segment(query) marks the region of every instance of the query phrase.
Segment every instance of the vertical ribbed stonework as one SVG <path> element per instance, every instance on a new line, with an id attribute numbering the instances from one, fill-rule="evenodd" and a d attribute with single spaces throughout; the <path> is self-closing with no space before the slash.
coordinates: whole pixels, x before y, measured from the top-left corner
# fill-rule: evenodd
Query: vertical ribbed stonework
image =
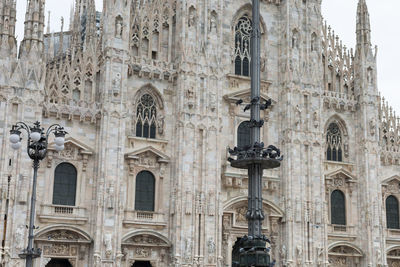
<path id="1" fill-rule="evenodd" d="M 43 45 L 44 25 L 45 17 L 44 13 L 45 7 L 45 0 L 29 0 L 27 4 L 24 26 L 24 38 L 20 46 L 20 57 L 33 53 L 36 53 L 37 56 L 41 56 L 43 51 Z"/>
<path id="2" fill-rule="evenodd" d="M 16 24 L 16 0 L 1 0 L 0 3 L 0 51 L 5 51 L 2 53 L 0 52 L 0 57 L 7 57 L 11 54 L 15 54 L 16 50 L 15 26 Z"/>

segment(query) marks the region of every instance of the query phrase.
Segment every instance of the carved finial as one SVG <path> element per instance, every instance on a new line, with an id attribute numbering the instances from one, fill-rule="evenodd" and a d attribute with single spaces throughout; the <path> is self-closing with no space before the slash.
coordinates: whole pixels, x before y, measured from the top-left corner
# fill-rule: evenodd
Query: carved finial
<path id="1" fill-rule="evenodd" d="M 48 11 L 48 17 L 47 30 L 47 34 L 51 33 L 50 32 L 50 25 L 51 11 Z"/>
<path id="2" fill-rule="evenodd" d="M 64 24 L 64 19 L 65 18 L 61 17 L 61 32 L 63 32 Z"/>

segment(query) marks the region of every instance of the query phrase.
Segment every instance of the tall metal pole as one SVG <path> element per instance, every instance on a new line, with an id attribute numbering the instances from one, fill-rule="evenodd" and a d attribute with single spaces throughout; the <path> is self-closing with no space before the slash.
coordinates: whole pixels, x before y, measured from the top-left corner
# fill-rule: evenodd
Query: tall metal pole
<path id="1" fill-rule="evenodd" d="M 250 108 L 251 112 L 250 121 L 250 145 L 247 147 L 235 147 L 233 150 L 229 148 L 229 153 L 237 158 L 228 157 L 232 167 L 243 169 L 247 169 L 249 178 L 248 187 L 248 208 L 246 216 L 248 223 L 248 235 L 239 240 L 234 247 L 234 251 L 239 251 L 239 255 L 232 255 L 236 257 L 232 262 L 232 267 L 245 267 L 250 266 L 269 267 L 274 265 L 271 261 L 267 244 L 269 241 L 266 236 L 262 234 L 262 223 L 264 216 L 262 205 L 262 181 L 263 169 L 270 169 L 279 167 L 282 159 L 279 149 L 272 145 L 264 150 L 264 144 L 260 139 L 260 129 L 265 122 L 260 118 L 260 109 L 264 110 L 268 108 L 272 105 L 272 101 L 268 100 L 262 104 L 260 102 L 260 43 L 261 36 L 260 25 L 260 0 L 252 0 L 252 19 L 251 50 L 251 99 Z M 243 104 L 243 100 L 238 100 L 237 105 Z"/>
<path id="2" fill-rule="evenodd" d="M 260 120 L 260 33 L 261 35 L 260 26 L 260 0 L 252 0 L 252 21 L 253 19 L 251 42 L 251 118 L 251 122 L 259 122 Z M 263 171 L 260 164 L 250 164 L 248 170 L 249 179 L 248 196 L 248 210 L 247 214 L 248 224 L 248 236 L 261 237 L 262 220 L 264 219 L 262 204 L 261 180 Z M 251 134 L 251 144 L 260 143 L 260 127 L 254 123 L 252 123 L 250 132 Z"/>
<path id="3" fill-rule="evenodd" d="M 41 256 L 41 248 L 34 248 L 34 241 L 35 217 L 37 177 L 38 170 L 40 163 L 46 156 L 48 148 L 48 140 L 50 133 L 53 133 L 55 137 L 55 151 L 61 151 L 64 149 L 65 135 L 68 133 L 58 124 L 54 124 L 49 127 L 45 133 L 39 121 L 35 122 L 33 127 L 29 127 L 25 122 L 18 122 L 17 124 L 13 125 L 10 131 L 10 137 L 11 147 L 17 151 L 21 146 L 21 130 L 25 130 L 28 136 L 27 145 L 27 152 L 29 156 L 33 161 L 33 171 L 34 169 L 30 209 L 30 214 L 28 232 L 28 246 L 19 255 L 19 257 L 26 260 L 26 267 L 33 267 L 33 259 Z"/>
<path id="4" fill-rule="evenodd" d="M 37 173 L 39 166 L 39 160 L 34 158 L 33 165 L 34 172 L 33 179 L 32 192 L 31 199 L 30 218 L 29 225 L 28 244 L 27 251 L 33 253 L 27 253 L 26 258 L 26 267 L 33 267 L 33 254 L 34 256 L 33 249 L 33 244 L 34 236 L 33 232 L 35 227 L 34 225 L 35 217 L 35 212 L 36 194 L 37 174 Z"/>

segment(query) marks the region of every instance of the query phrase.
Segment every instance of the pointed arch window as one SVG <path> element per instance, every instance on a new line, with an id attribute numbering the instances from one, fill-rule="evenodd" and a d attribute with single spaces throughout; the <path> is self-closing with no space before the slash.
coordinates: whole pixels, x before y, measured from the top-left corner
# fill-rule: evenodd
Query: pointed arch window
<path id="1" fill-rule="evenodd" d="M 342 225 L 346 225 L 346 217 L 345 212 L 346 214 L 345 205 L 345 196 L 343 192 L 339 190 L 334 190 L 331 194 L 331 224 Z"/>
<path id="2" fill-rule="evenodd" d="M 138 173 L 136 178 L 135 201 L 135 210 L 146 211 L 154 211 L 155 207 L 154 203 L 155 195 L 155 177 L 151 172 L 147 171 L 142 171 Z"/>
<path id="3" fill-rule="evenodd" d="M 339 127 L 336 123 L 331 123 L 328 128 L 326 137 L 327 143 L 326 156 L 327 160 L 331 161 L 335 161 L 342 162 L 343 160 L 343 149 L 342 134 Z"/>
<path id="4" fill-rule="evenodd" d="M 248 15 L 246 14 L 240 18 L 235 27 L 235 51 L 234 55 L 235 69 L 235 74 L 243 76 L 250 76 L 250 63 L 251 59 L 250 56 L 251 42 L 252 22 Z"/>
<path id="5" fill-rule="evenodd" d="M 386 214 L 387 228 L 390 229 L 400 229 L 399 220 L 399 203 L 396 197 L 392 195 L 386 198 Z"/>
<path id="6" fill-rule="evenodd" d="M 77 176 L 77 170 L 72 164 L 68 163 L 61 163 L 56 167 L 55 171 L 53 191 L 53 204 L 58 205 L 75 206 L 76 198 Z"/>
<path id="7" fill-rule="evenodd" d="M 240 124 L 237 131 L 237 147 L 242 148 L 243 148 L 250 145 L 250 123 L 249 121 L 245 121 L 241 123 Z"/>
<path id="8" fill-rule="evenodd" d="M 136 121 L 136 136 L 139 137 L 149 138 L 156 139 L 156 128 L 157 109 L 156 104 L 153 97 L 149 94 L 145 94 L 141 96 L 137 105 L 136 116 L 137 116 Z"/>

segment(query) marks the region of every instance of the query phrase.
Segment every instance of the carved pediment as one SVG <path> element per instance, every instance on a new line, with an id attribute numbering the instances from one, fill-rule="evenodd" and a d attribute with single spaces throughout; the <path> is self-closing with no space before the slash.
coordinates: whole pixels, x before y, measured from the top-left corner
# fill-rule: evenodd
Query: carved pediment
<path id="1" fill-rule="evenodd" d="M 332 185 L 340 187 L 341 186 L 345 185 L 345 183 L 356 183 L 357 181 L 356 177 L 351 173 L 345 169 L 344 168 L 340 168 L 338 169 L 333 171 L 329 173 L 325 174 L 325 178 L 327 182 L 328 185 Z"/>
<path id="2" fill-rule="evenodd" d="M 86 145 L 71 137 L 67 137 L 69 138 L 66 138 L 64 146 L 65 146 L 65 149 L 63 151 L 54 153 L 58 153 L 62 155 L 65 154 L 65 156 L 69 157 L 73 155 L 69 154 L 74 150 L 80 154 L 92 155 L 93 153 L 93 149 L 92 149 Z M 48 147 L 49 147 L 49 150 L 55 151 L 55 143 L 50 143 Z"/>
<path id="3" fill-rule="evenodd" d="M 337 245 L 330 249 L 329 251 L 329 255 L 336 256 L 343 256 L 358 257 L 362 257 L 363 255 L 362 251 L 359 249 L 353 246 L 342 244 L 344 245 Z"/>
<path id="4" fill-rule="evenodd" d="M 57 229 L 55 230 L 47 231 L 44 233 L 40 234 L 36 237 L 35 238 L 36 241 L 57 242 L 79 243 L 90 243 L 91 241 L 89 237 L 77 232 L 71 230 L 65 229 Z"/>
<path id="5" fill-rule="evenodd" d="M 228 102 L 232 103 L 236 103 L 239 99 L 241 99 L 245 102 L 243 103 L 250 103 L 251 99 L 251 95 L 250 88 L 248 88 L 246 89 L 240 90 L 224 96 L 224 99 Z M 267 100 L 271 99 L 272 101 L 272 106 L 273 106 L 278 102 L 272 98 L 265 92 L 261 92 L 260 95 L 261 102 L 265 102 Z"/>
<path id="6" fill-rule="evenodd" d="M 158 163 L 168 163 L 171 159 L 166 155 L 152 146 L 148 146 L 128 153 L 124 156 L 128 159 L 129 159 L 133 160 L 137 162 L 137 164 L 145 166 L 155 166 L 157 162 Z"/>
<path id="7" fill-rule="evenodd" d="M 241 197 L 239 200 L 235 201 L 230 201 L 224 210 L 224 212 L 231 213 L 233 213 L 233 219 L 234 225 L 239 226 L 247 226 L 247 222 L 246 215 L 248 207 L 248 203 L 247 200 L 243 200 Z M 263 209 L 265 216 L 271 217 L 282 218 L 283 216 L 283 212 L 277 206 L 272 203 L 268 201 L 264 200 L 263 203 Z"/>
<path id="8" fill-rule="evenodd" d="M 49 151 L 47 158 L 47 168 L 51 168 L 53 158 L 55 157 L 63 160 L 78 161 L 82 161 L 82 171 L 86 171 L 89 156 L 93 155 L 93 149 L 85 145 L 70 136 L 65 142 L 63 151 L 58 152 L 54 149 L 55 145 L 53 142 L 48 145 Z"/>
<path id="9" fill-rule="evenodd" d="M 400 194 L 400 177 L 396 175 L 389 178 L 382 182 L 382 185 L 383 191 L 392 194 Z"/>
<path id="10" fill-rule="evenodd" d="M 149 247 L 169 247 L 170 245 L 168 241 L 163 237 L 161 237 L 154 235 L 150 233 L 141 233 L 143 234 L 139 234 L 131 236 L 126 238 L 122 241 L 122 245 L 128 246 Z"/>

